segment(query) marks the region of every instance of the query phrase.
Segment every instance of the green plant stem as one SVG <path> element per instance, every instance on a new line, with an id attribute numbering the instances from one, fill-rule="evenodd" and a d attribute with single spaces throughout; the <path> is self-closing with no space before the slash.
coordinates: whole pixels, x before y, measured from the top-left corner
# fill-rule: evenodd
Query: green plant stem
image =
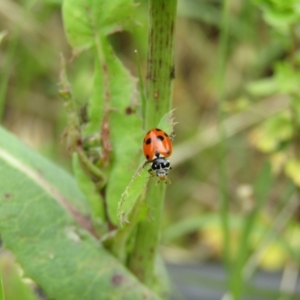
<path id="1" fill-rule="evenodd" d="M 5 299 L 4 296 L 3 281 L 2 282 L 1 272 L 0 274 L 0 300 L 4 300 Z"/>
<path id="2" fill-rule="evenodd" d="M 226 136 L 227 134 L 225 130 L 224 123 L 225 116 L 224 115 L 225 91 L 224 85 L 225 85 L 226 66 L 228 47 L 228 35 L 229 13 L 229 0 L 225 0 L 223 3 L 223 7 L 221 25 L 220 41 L 219 45 L 218 66 L 217 82 L 218 96 L 218 130 L 219 136 L 218 159 L 218 169 L 219 191 L 220 211 L 220 215 L 222 227 L 223 245 L 223 250 L 224 260 L 227 271 L 231 273 L 232 264 L 231 263 L 231 249 L 229 216 L 230 218 L 227 176 L 227 170 L 228 170 L 226 158 L 227 147 L 226 142 Z M 229 277 L 229 284 L 231 288 L 231 280 L 233 276 Z M 232 287 L 231 291 L 234 295 L 233 289 Z"/>
<path id="3" fill-rule="evenodd" d="M 147 97 L 145 116 L 145 126 L 147 130 L 156 126 L 162 116 L 170 110 L 171 106 L 171 100 L 172 80 L 174 76 L 174 35 L 177 0 L 150 0 L 149 5 L 149 45 L 146 89 Z M 136 276 L 146 285 L 151 286 L 153 281 L 153 273 L 159 238 L 159 234 L 161 226 L 161 221 L 163 212 L 165 192 L 165 184 L 161 183 L 155 186 L 155 180 L 150 180 L 146 198 L 146 202 L 150 211 L 148 220 L 140 223 L 138 228 L 134 247 L 129 260 L 129 267 Z"/>
<path id="4" fill-rule="evenodd" d="M 222 20 L 222 30 L 220 36 L 220 47 L 218 61 L 218 73 L 217 77 L 218 99 L 219 100 L 218 107 L 218 121 L 219 143 L 219 151 L 218 156 L 219 172 L 218 176 L 219 182 L 219 188 L 220 210 L 223 234 L 224 256 L 225 263 L 228 267 L 230 259 L 230 249 L 229 226 L 229 205 L 228 201 L 227 180 L 226 170 L 228 169 L 226 165 L 226 134 L 224 124 L 224 113 L 225 91 L 224 87 L 225 81 L 226 65 L 228 42 L 228 29 L 229 7 L 229 0 L 225 0 L 223 5 Z"/>
<path id="5" fill-rule="evenodd" d="M 149 41 L 148 45 L 149 49 L 147 67 L 147 96 L 145 120 L 146 129 L 157 125 L 163 115 L 171 109 L 171 83 L 174 76 L 174 35 L 177 0 L 150 0 L 149 14 Z"/>
<path id="6" fill-rule="evenodd" d="M 137 49 L 136 51 L 135 49 L 136 58 L 136 62 L 138 70 L 139 81 L 139 85 L 141 96 L 142 106 L 141 104 L 142 110 L 143 128 L 145 127 L 145 123 L 146 99 L 145 92 L 142 75 L 141 67 L 139 58 Z"/>
<path id="7" fill-rule="evenodd" d="M 271 169 L 269 163 L 265 163 L 254 185 L 254 189 L 256 201 L 253 209 L 244 216 L 244 220 L 241 232 L 241 237 L 239 245 L 235 254 L 234 264 L 232 264 L 230 278 L 230 284 L 231 288 L 232 298 L 236 300 L 241 299 L 246 285 L 243 270 L 248 258 L 250 254 L 251 245 L 250 238 L 253 231 L 254 225 L 259 212 L 267 199 L 268 199 L 267 194 L 271 188 L 272 184 L 272 180 Z"/>

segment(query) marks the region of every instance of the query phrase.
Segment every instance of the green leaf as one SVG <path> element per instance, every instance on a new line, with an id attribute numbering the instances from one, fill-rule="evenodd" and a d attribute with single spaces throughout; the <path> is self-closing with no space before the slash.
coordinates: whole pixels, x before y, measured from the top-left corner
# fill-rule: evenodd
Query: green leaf
<path id="1" fill-rule="evenodd" d="M 265 21 L 271 25 L 287 32 L 289 27 L 290 26 L 295 23 L 299 21 L 299 16 L 294 13 L 294 11 L 283 11 L 279 12 L 277 11 L 271 10 L 266 12 L 265 13 Z"/>
<path id="2" fill-rule="evenodd" d="M 122 195 L 120 201 L 118 205 L 118 209 L 117 214 L 119 223 L 122 225 L 126 223 L 130 222 L 129 217 L 129 216 L 142 193 L 145 189 L 148 181 L 149 175 L 147 172 L 143 172 L 143 166 L 140 166 L 131 181 Z"/>
<path id="3" fill-rule="evenodd" d="M 275 69 L 275 77 L 277 82 L 278 88 L 281 93 L 287 93 L 297 95 L 299 95 L 300 91 L 300 84 L 299 86 L 300 78 L 300 74 L 299 70 L 295 69 L 293 65 L 292 66 L 290 62 L 284 61 L 286 62 L 281 62 L 276 64 Z"/>
<path id="4" fill-rule="evenodd" d="M 109 218 L 113 223 L 117 224 L 117 207 L 123 193 L 138 167 L 141 151 L 143 133 L 142 128 L 142 120 L 136 113 L 138 104 L 136 84 L 136 79 L 132 77 L 115 55 L 105 36 L 129 21 L 130 17 L 133 12 L 134 2 L 125 0 L 109 1 L 94 1 L 90 0 L 82 1 L 75 1 L 65 0 L 63 10 L 65 28 L 71 45 L 76 50 L 94 45 L 95 55 L 95 70 L 93 90 L 93 94 L 88 106 L 88 118 L 89 122 L 83 132 L 84 137 L 100 132 L 101 137 L 102 155 L 100 164 L 107 177 L 106 200 Z"/>
<path id="5" fill-rule="evenodd" d="M 79 161 L 77 153 L 73 153 L 73 168 L 76 178 L 76 179 L 81 190 L 85 195 L 88 203 L 91 209 L 93 217 L 94 220 L 98 219 L 102 221 L 105 220 L 104 214 L 104 209 L 103 205 L 104 201 L 100 194 L 96 191 L 96 188 L 94 182 L 88 176 L 84 171 Z"/>
<path id="6" fill-rule="evenodd" d="M 0 128 L 0 223 L 0 230 L 5 246 L 12 251 L 24 270 L 26 275 L 36 281 L 51 299 L 77 300 L 88 299 L 159 299 L 144 286 L 102 246 L 94 235 L 89 221 L 91 213 L 84 197 L 73 178 L 65 172 L 32 151 L 3 129 Z"/>
<path id="7" fill-rule="evenodd" d="M 254 0 L 254 3 L 258 4 L 262 8 L 266 22 L 273 26 L 286 32 L 288 32 L 290 25 L 298 23 L 300 19 L 299 0 L 284 0 L 286 1 L 278 0 Z"/>
<path id="8" fill-rule="evenodd" d="M 290 159 L 287 163 L 285 167 L 285 172 L 288 177 L 291 178 L 294 183 L 299 187 L 300 185 L 300 161 L 295 159 Z"/>
<path id="9" fill-rule="evenodd" d="M 269 153 L 278 151 L 288 143 L 291 139 L 293 135 L 293 130 L 291 116 L 289 112 L 282 112 L 270 118 L 265 121 L 255 129 L 252 132 L 250 137 L 253 144 L 259 149 L 264 152 L 269 152 Z"/>
<path id="10" fill-rule="evenodd" d="M 102 114 L 108 114 L 109 138 L 112 150 L 110 154 L 110 171 L 107 182 L 106 197 L 108 211 L 110 219 L 113 223 L 117 224 L 117 207 L 122 195 L 138 167 L 139 162 L 141 155 L 143 133 L 142 130 L 142 121 L 136 112 L 138 103 L 136 85 L 136 79 L 132 77 L 112 51 L 111 47 L 106 40 L 102 40 L 102 46 L 105 62 L 100 62 L 99 65 L 105 63 L 107 74 L 103 74 L 109 79 L 108 86 L 103 87 L 109 91 L 109 99 L 104 100 L 109 102 L 102 105 L 108 106 L 107 110 Z M 99 95 L 99 99 L 94 98 L 90 111 L 95 110 L 99 104 L 97 102 L 103 101 L 103 96 Z M 102 86 L 106 83 L 100 82 L 95 82 L 96 85 Z"/>
<path id="11" fill-rule="evenodd" d="M 3 286 L 5 293 L 1 294 L 1 279 L 0 282 L 0 300 L 15 300 L 19 299 L 26 300 L 39 300 L 38 296 L 33 292 L 32 286 L 29 286 L 21 277 L 20 273 L 20 269 L 15 263 L 13 256 L 7 252 L 2 253 L 0 257 L 0 273 L 4 274 L 3 279 Z"/>
<path id="12" fill-rule="evenodd" d="M 255 96 L 263 97 L 268 96 L 269 96 L 278 92 L 278 85 L 276 80 L 274 79 L 276 78 L 264 78 L 266 79 L 261 79 L 257 81 L 249 83 L 246 87 L 248 92 Z"/>
<path id="13" fill-rule="evenodd" d="M 64 0 L 63 5 L 63 17 L 66 34 L 70 44 L 77 50 L 89 48 L 91 46 L 95 43 L 94 37 L 99 35 L 104 36 L 128 27 L 129 23 L 131 23 L 131 18 L 134 12 L 135 5 L 133 1 L 129 0 L 97 1 L 99 0 Z"/>
<path id="14" fill-rule="evenodd" d="M 274 71 L 274 75 L 273 77 L 253 82 L 247 85 L 247 90 L 255 96 L 268 96 L 277 93 L 281 94 L 286 93 L 297 95 L 300 93 L 300 88 L 299 84 L 300 80 L 300 72 L 291 65 L 290 62 L 280 62 L 275 65 Z"/>
<path id="15" fill-rule="evenodd" d="M 164 115 L 161 119 L 157 127 L 163 130 L 168 134 L 171 135 L 173 132 L 174 134 L 174 127 L 176 124 L 176 122 L 174 120 L 174 112 L 175 108 Z"/>
<path id="16" fill-rule="evenodd" d="M 95 72 L 93 82 L 93 90 L 91 98 L 89 101 L 87 110 L 88 118 L 88 122 L 86 126 L 83 130 L 83 135 L 87 136 L 91 135 L 100 130 L 101 121 L 103 117 L 104 111 L 104 93 L 105 93 L 103 81 L 104 81 L 102 68 L 101 67 L 101 63 L 99 59 L 95 59 Z"/>
<path id="17" fill-rule="evenodd" d="M 1 31 L 0 34 L 0 45 L 6 35 L 8 33 L 5 31 Z"/>

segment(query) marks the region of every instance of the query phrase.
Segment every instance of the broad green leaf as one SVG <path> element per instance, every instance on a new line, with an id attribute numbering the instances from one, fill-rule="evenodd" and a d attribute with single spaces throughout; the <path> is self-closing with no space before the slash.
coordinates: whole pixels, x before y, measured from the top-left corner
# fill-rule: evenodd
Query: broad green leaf
<path id="1" fill-rule="evenodd" d="M 37 282 L 51 299 L 77 300 L 88 299 L 159 299 L 152 293 L 144 286 L 122 265 L 103 247 L 94 235 L 89 221 L 91 213 L 84 197 L 73 178 L 65 172 L 28 148 L 0 127 L 0 230 L 5 246 L 12 251 L 24 270 L 26 276 L 31 278 Z"/>
<path id="2" fill-rule="evenodd" d="M 65 29 L 69 42 L 76 50 L 85 49 L 91 47 L 95 42 L 95 36 L 101 35 L 102 36 L 110 34 L 114 32 L 119 31 L 123 28 L 128 26 L 131 21 L 131 18 L 134 12 L 135 3 L 131 0 L 116 0 L 110 1 L 88 0 L 63 0 L 63 17 Z"/>

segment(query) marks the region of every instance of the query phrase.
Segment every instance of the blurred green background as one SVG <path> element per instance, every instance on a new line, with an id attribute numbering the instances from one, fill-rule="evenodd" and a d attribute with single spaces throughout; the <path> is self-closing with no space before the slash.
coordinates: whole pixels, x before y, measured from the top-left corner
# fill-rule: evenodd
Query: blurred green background
<path id="1" fill-rule="evenodd" d="M 224 2 L 220 0 L 181 0 L 178 4 L 175 45 L 175 74 L 173 103 L 177 123 L 174 154 L 170 159 L 174 166 L 170 176 L 172 183 L 168 188 L 162 238 L 161 252 L 166 261 L 180 263 L 211 261 L 224 261 L 224 247 L 228 249 L 231 258 L 242 249 L 243 242 L 247 253 L 244 263 L 249 270 L 260 268 L 272 271 L 297 269 L 300 261 L 300 232 L 299 227 L 300 213 L 298 184 L 300 176 L 298 160 L 298 136 L 299 86 L 300 1 L 294 0 L 285 1 L 267 0 L 227 0 L 227 13 L 223 6 Z M 58 94 L 58 81 L 60 70 L 60 52 L 68 59 L 69 76 L 76 99 L 84 107 L 90 96 L 93 74 L 93 60 L 89 53 L 84 53 L 73 58 L 64 33 L 61 15 L 61 0 L 27 1 L 0 0 L 0 113 L 2 125 L 32 147 L 71 172 L 70 156 L 65 149 L 61 139 L 66 123 L 63 103 Z M 134 75 L 138 77 L 134 49 L 138 50 L 144 76 L 146 72 L 147 42 L 147 1 L 140 0 L 136 15 L 136 25 L 131 32 L 121 32 L 109 37 L 119 57 Z M 228 224 L 228 230 L 224 229 L 224 224 Z"/>

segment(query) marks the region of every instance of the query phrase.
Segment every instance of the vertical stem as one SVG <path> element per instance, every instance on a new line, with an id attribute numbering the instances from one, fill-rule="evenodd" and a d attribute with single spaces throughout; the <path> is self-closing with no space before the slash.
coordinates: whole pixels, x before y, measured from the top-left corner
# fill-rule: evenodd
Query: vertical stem
<path id="1" fill-rule="evenodd" d="M 171 98 L 172 80 L 174 77 L 174 35 L 177 0 L 149 0 L 149 44 L 147 76 L 147 87 L 146 85 L 147 98 L 145 114 L 145 124 L 146 130 L 150 129 L 156 126 L 163 115 L 169 111 L 171 107 Z M 129 262 L 129 267 L 132 271 L 141 281 L 150 286 L 152 286 L 154 265 L 156 256 L 164 204 L 165 190 L 165 185 L 162 183 L 155 185 L 155 180 L 150 180 L 146 200 L 150 212 L 150 216 L 149 220 L 141 222 L 138 227 L 135 244 Z"/>
<path id="2" fill-rule="evenodd" d="M 229 7 L 229 0 L 225 0 L 223 4 L 222 21 L 222 30 L 220 34 L 220 45 L 218 61 L 218 75 L 217 79 L 218 97 L 218 120 L 219 142 L 219 151 L 218 155 L 219 171 L 218 177 L 219 181 L 219 190 L 220 208 L 221 218 L 223 233 L 224 255 L 225 261 L 227 265 L 230 258 L 230 250 L 229 227 L 229 210 L 227 190 L 227 177 L 226 172 L 227 168 L 226 163 L 226 134 L 225 129 L 223 125 L 224 119 L 224 110 L 225 92 L 224 85 L 225 81 L 226 65 L 228 42 L 228 29 Z"/>
<path id="3" fill-rule="evenodd" d="M 147 93 L 146 114 L 145 116 L 146 120 L 145 124 L 149 129 L 154 126 L 156 126 L 163 114 L 167 113 L 171 107 L 171 83 L 174 76 L 174 35 L 175 23 L 177 0 L 150 0 L 149 15 L 149 47 L 147 67 Z"/>
<path id="4" fill-rule="evenodd" d="M 226 134 L 224 126 L 224 113 L 225 91 L 224 87 L 226 72 L 226 63 L 228 48 L 228 32 L 229 10 L 229 4 L 230 0 L 225 0 L 223 4 L 220 38 L 219 48 L 218 63 L 217 88 L 218 90 L 218 130 L 219 136 L 218 159 L 218 169 L 219 191 L 220 211 L 220 215 L 222 227 L 223 245 L 224 250 L 223 251 L 224 260 L 227 272 L 231 272 L 230 238 L 229 221 L 229 203 L 227 183 L 226 144 Z"/>
<path id="5" fill-rule="evenodd" d="M 5 299 L 4 296 L 4 292 L 3 283 L 1 275 L 1 272 L 0 275 L 0 300 L 4 300 Z"/>

